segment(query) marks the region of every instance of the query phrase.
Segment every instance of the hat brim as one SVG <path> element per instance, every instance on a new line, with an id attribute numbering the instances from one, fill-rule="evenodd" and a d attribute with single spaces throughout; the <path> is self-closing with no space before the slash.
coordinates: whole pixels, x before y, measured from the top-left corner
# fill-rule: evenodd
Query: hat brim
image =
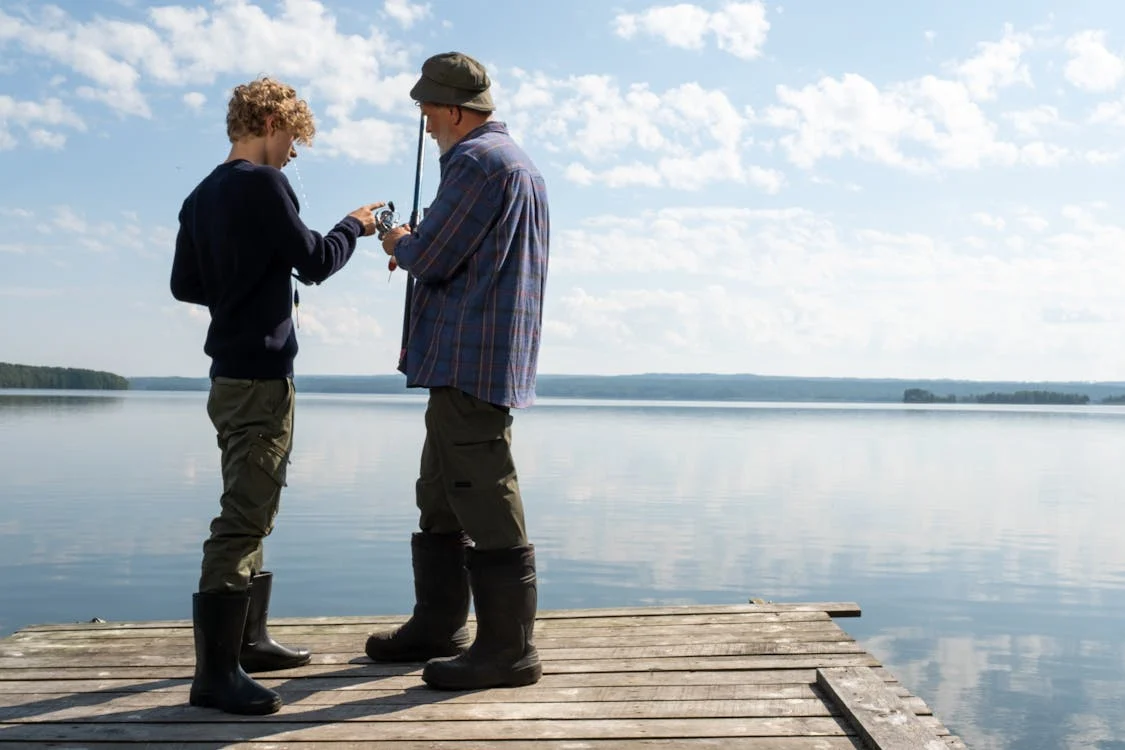
<path id="1" fill-rule="evenodd" d="M 490 112 L 494 111 L 493 101 L 489 90 L 477 92 L 463 90 L 441 84 L 423 75 L 410 90 L 410 97 L 415 101 L 422 103 L 430 103 L 459 106 L 484 112 Z"/>

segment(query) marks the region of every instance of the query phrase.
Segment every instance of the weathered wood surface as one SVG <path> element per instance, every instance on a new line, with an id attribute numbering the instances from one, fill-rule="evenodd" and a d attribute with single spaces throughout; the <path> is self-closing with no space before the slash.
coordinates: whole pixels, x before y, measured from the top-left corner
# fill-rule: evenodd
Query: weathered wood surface
<path id="1" fill-rule="evenodd" d="M 627 608 L 541 612 L 535 637 L 544 665 L 544 679 L 530 687 L 457 693 L 428 690 L 420 680 L 421 664 L 372 664 L 362 653 L 366 633 L 403 622 L 401 617 L 279 618 L 270 628 L 276 639 L 311 647 L 314 661 L 305 667 L 258 676 L 262 683 L 282 693 L 283 710 L 268 717 L 238 717 L 186 705 L 194 661 L 190 622 L 180 621 L 46 625 L 29 627 L 0 642 L 0 747 L 191 748 L 237 747 L 306 750 L 345 750 L 352 748 L 551 750 L 696 747 L 759 750 L 835 750 L 901 746 L 872 744 L 888 739 L 887 726 L 900 717 L 933 748 L 963 748 L 926 706 L 835 624 L 831 616 L 857 616 L 860 608 L 850 603 Z"/>
<path id="2" fill-rule="evenodd" d="M 885 684 L 866 668 L 829 668 L 818 670 L 818 686 L 844 711 L 844 716 L 870 746 L 887 750 L 944 750 L 945 746 L 918 717 L 913 709 L 898 696 L 887 690 Z"/>
<path id="3" fill-rule="evenodd" d="M 596 619 L 631 617 L 646 620 L 651 617 L 704 616 L 709 615 L 732 616 L 734 622 L 749 614 L 749 620 L 774 618 L 778 615 L 811 614 L 823 617 L 854 617 L 860 614 L 859 605 L 848 602 L 825 603 L 779 603 L 732 605 L 696 605 L 637 607 L 566 610 L 540 610 L 536 616 L 537 625 L 554 619 Z M 271 625 L 390 625 L 401 623 L 406 617 L 395 615 L 381 616 L 361 616 L 278 618 L 270 620 Z M 35 625 L 24 628 L 20 632 L 68 630 L 88 630 L 130 628 L 156 628 L 167 627 L 190 628 L 190 623 L 183 621 L 144 621 L 124 623 L 76 623 Z M 592 626 L 601 627 L 603 623 L 595 622 Z"/>
<path id="4" fill-rule="evenodd" d="M 633 750 L 670 750 L 684 748 L 691 750 L 713 749 L 730 750 L 853 750 L 858 747 L 854 739 L 846 736 L 825 737 L 767 737 L 662 739 L 608 740 L 503 740 L 487 742 L 486 747 L 502 750 L 618 750 L 623 747 Z M 242 750 L 397 750 L 481 750 L 482 744 L 478 742 L 455 740 L 391 741 L 375 740 L 361 742 L 349 741 L 333 741 L 330 746 L 318 741 L 279 741 L 268 740 L 231 743 L 185 742 L 160 742 L 159 750 L 207 750 L 232 747 Z M 111 741 L 81 747 L 85 750 L 138 750 L 140 746 L 135 743 Z M 61 750 L 76 750 L 75 744 L 66 742 L 44 742 L 31 745 L 36 748 L 57 748 Z M 942 739 L 951 750 L 965 750 L 966 746 L 957 737 L 947 736 Z"/>

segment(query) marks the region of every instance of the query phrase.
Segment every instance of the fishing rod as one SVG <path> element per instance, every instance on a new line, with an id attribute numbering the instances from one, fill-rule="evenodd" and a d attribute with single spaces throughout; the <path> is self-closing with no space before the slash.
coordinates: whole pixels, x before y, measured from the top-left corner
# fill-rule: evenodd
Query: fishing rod
<path id="1" fill-rule="evenodd" d="M 414 184 L 413 205 L 409 223 L 412 234 L 416 233 L 420 219 L 420 191 L 423 165 L 425 130 L 425 113 L 420 113 L 419 120 L 415 180 Z M 400 355 L 400 365 L 404 365 L 405 361 L 409 335 L 410 312 L 412 300 L 414 279 L 408 271 L 406 282 Z"/>

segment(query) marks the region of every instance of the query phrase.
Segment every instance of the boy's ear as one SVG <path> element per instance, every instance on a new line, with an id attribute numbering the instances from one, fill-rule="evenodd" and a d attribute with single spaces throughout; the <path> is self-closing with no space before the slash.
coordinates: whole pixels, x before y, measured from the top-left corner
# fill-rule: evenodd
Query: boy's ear
<path id="1" fill-rule="evenodd" d="M 267 115 L 265 119 L 264 126 L 265 135 L 267 136 L 271 135 L 276 130 L 275 119 L 274 115 Z"/>

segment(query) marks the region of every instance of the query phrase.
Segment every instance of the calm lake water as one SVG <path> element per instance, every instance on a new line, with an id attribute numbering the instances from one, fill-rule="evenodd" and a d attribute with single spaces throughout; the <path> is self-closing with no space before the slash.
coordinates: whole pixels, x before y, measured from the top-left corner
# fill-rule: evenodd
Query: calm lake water
<path id="1" fill-rule="evenodd" d="M 616 403 L 547 400 L 515 416 L 514 447 L 539 564 L 540 605 L 543 609 L 679 603 L 741 603 L 754 596 L 779 601 L 856 601 L 864 616 L 839 621 L 973 748 L 1125 748 L 1125 410 L 1112 407 L 917 407 L 882 405 Z M 0 636 L 32 623 L 189 617 L 203 537 L 218 504 L 217 452 L 202 393 L 40 394 L 0 391 Z M 267 565 L 276 576 L 272 615 L 405 614 L 413 604 L 407 538 L 417 523 L 412 491 L 423 433 L 421 397 L 299 395 L 295 451 L 277 527 L 267 542 Z"/>

